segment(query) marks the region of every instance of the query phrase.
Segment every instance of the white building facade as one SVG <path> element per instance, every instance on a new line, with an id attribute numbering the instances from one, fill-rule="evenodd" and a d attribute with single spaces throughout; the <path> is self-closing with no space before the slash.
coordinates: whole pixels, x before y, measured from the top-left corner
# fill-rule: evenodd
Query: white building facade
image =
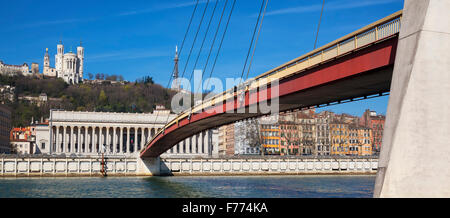
<path id="1" fill-rule="evenodd" d="M 33 154 L 49 154 L 51 153 L 50 146 L 50 132 L 49 125 L 47 124 L 37 124 L 35 127 L 35 144 Z"/>
<path id="2" fill-rule="evenodd" d="M 255 144 L 255 140 L 259 140 L 260 139 L 254 137 L 259 137 L 257 131 L 260 131 L 256 128 L 259 128 L 259 124 L 257 122 L 253 122 L 253 123 L 247 120 L 242 121 L 234 123 L 235 126 L 235 154 L 238 155 L 261 155 L 260 146 L 252 146 L 249 144 Z"/>
<path id="3" fill-rule="evenodd" d="M 20 140 L 16 141 L 11 141 L 11 149 L 17 154 L 21 154 L 26 155 L 33 154 L 33 144 L 31 141 L 23 140 Z"/>
<path id="4" fill-rule="evenodd" d="M 0 74 L 3 75 L 13 76 L 16 75 L 21 75 L 28 76 L 33 75 L 29 68 L 28 64 L 24 63 L 23 65 L 12 65 L 6 64 L 1 61 L 0 62 Z"/>
<path id="5" fill-rule="evenodd" d="M 48 53 L 48 48 L 46 48 L 46 52 L 44 58 L 44 70 L 43 74 L 46 76 L 62 78 L 66 83 L 72 84 L 76 84 L 82 81 L 83 76 L 84 56 L 84 49 L 81 45 L 77 47 L 77 54 L 71 52 L 64 54 L 64 46 L 61 42 L 57 46 L 57 53 L 55 56 L 55 68 L 50 67 L 50 57 Z"/>
<path id="6" fill-rule="evenodd" d="M 67 156 L 74 155 L 80 156 L 89 155 L 98 155 L 103 153 L 107 156 L 138 156 L 140 152 L 156 133 L 162 129 L 166 121 L 175 118 L 176 114 L 170 114 L 170 110 L 157 110 L 153 113 L 124 113 L 60 111 L 52 110 L 50 113 L 49 125 L 41 125 L 36 127 L 36 149 L 37 153 L 46 154 L 63 154 Z M 217 156 L 218 152 L 218 130 L 208 130 L 185 140 L 176 145 L 161 156 L 165 157 L 176 156 Z"/>

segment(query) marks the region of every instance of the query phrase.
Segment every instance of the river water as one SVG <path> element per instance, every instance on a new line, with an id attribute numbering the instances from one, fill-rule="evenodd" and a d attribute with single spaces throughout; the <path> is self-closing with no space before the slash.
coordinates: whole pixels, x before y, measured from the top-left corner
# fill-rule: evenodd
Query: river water
<path id="1" fill-rule="evenodd" d="M 375 176 L 325 176 L 238 176 L 168 177 L 117 177 L 95 178 L 86 177 L 80 178 L 0 178 L 0 198 L 54 198 L 58 197 L 67 198 L 184 198 L 188 197 L 193 198 L 211 197 L 228 198 L 372 198 L 375 181 Z"/>

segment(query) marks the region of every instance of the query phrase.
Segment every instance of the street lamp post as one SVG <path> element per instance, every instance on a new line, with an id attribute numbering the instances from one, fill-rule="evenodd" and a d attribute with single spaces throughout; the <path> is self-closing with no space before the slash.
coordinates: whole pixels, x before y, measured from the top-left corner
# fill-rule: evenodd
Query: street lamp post
<path id="1" fill-rule="evenodd" d="M 102 146 L 102 152 L 101 150 L 102 155 L 102 159 L 101 164 L 102 165 L 101 172 L 104 177 L 107 176 L 106 173 L 106 169 L 104 155 L 106 148 L 104 144 Z"/>

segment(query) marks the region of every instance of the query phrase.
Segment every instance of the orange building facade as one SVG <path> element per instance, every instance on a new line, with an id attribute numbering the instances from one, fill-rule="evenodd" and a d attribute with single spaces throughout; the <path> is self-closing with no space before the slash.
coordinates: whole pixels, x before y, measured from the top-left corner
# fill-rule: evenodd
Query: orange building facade
<path id="1" fill-rule="evenodd" d="M 272 155 L 270 154 L 279 155 L 281 151 L 280 143 L 281 145 L 280 130 L 280 125 L 278 124 L 274 124 L 272 125 L 261 125 L 261 131 L 260 129 L 261 135 L 262 143 L 264 150 L 264 154 L 265 154 Z"/>

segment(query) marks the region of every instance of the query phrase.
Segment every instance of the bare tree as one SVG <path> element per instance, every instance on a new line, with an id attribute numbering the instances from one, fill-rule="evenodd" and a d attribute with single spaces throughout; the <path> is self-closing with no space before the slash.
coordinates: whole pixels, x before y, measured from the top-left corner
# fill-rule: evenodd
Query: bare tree
<path id="1" fill-rule="evenodd" d="M 258 120 L 254 119 L 249 119 L 251 120 L 242 121 L 242 123 L 241 124 L 236 126 L 237 127 L 236 131 L 240 134 L 240 137 L 236 137 L 243 140 L 243 144 L 245 144 L 252 148 L 259 147 L 261 148 L 262 143 L 261 142 L 260 126 Z"/>

